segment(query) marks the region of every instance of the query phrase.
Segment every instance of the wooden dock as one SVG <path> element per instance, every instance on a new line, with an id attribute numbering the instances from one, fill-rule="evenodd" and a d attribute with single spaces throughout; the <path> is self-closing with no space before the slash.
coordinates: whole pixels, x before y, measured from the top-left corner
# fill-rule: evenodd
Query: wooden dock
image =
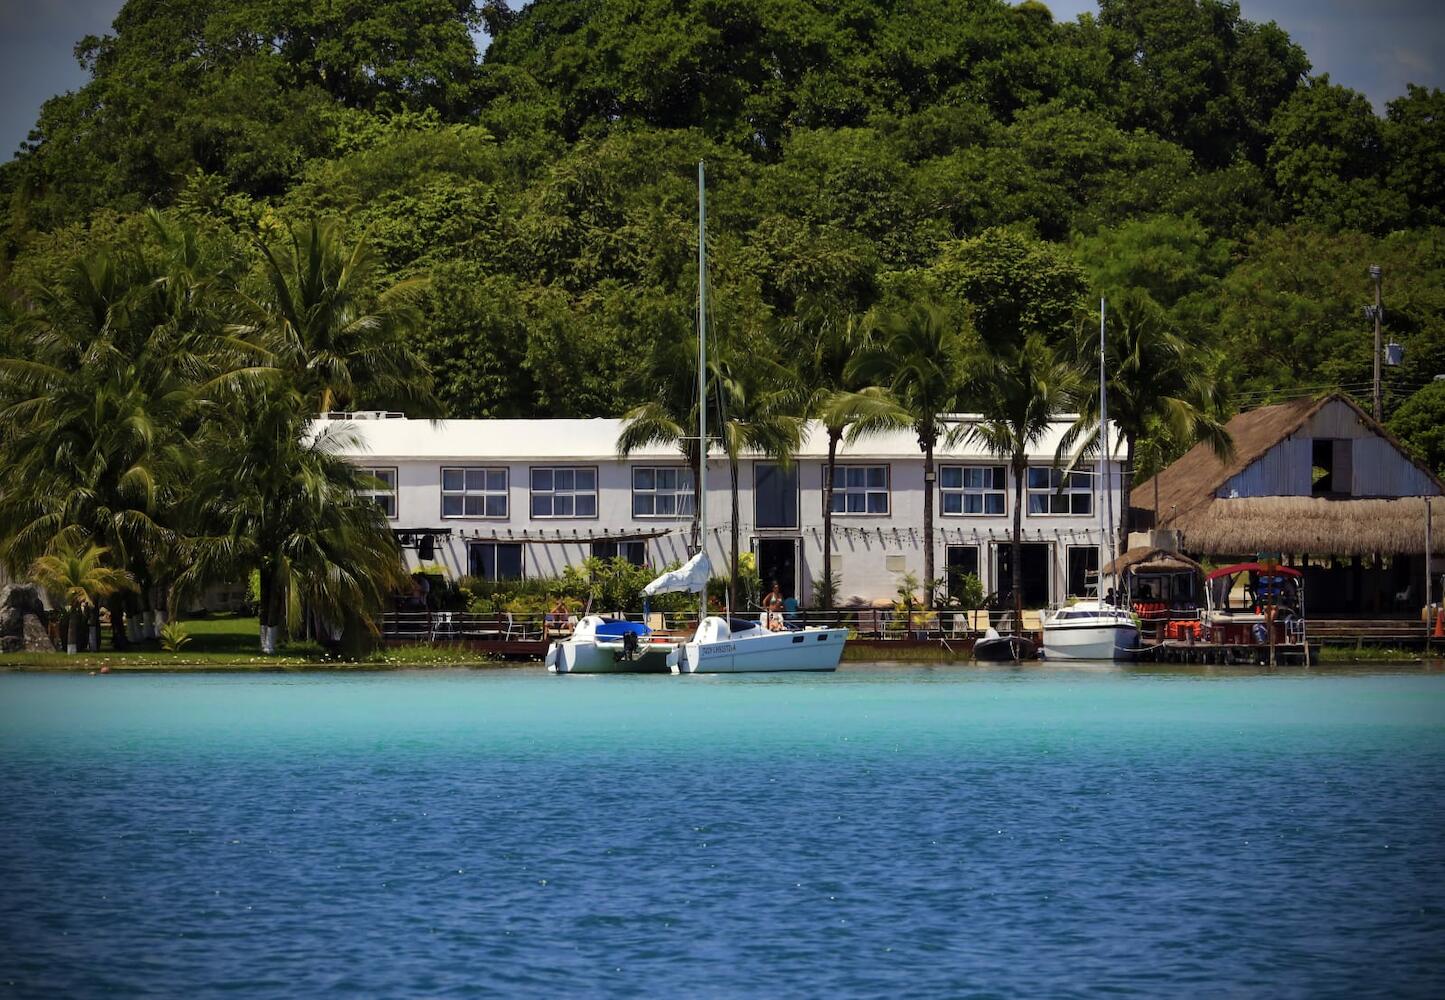
<path id="1" fill-rule="evenodd" d="M 1241 664 L 1264 665 L 1269 663 L 1270 650 L 1268 645 L 1242 644 L 1227 645 L 1223 644 L 1168 640 L 1147 649 L 1137 657 L 1140 662 L 1159 662 L 1205 664 Z M 1275 664 L 1280 665 L 1305 665 L 1319 662 L 1320 645 L 1317 641 L 1307 645 L 1303 643 L 1283 643 L 1275 645 Z"/>

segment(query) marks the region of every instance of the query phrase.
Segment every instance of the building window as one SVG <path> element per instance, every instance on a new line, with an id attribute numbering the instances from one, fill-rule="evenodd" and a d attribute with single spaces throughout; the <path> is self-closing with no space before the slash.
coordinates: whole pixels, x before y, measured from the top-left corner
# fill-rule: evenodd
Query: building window
<path id="1" fill-rule="evenodd" d="M 694 514 L 694 482 L 692 470 L 685 467 L 637 467 L 632 468 L 632 509 L 634 517 L 689 518 Z"/>
<path id="2" fill-rule="evenodd" d="M 943 515 L 1002 515 L 1006 513 L 1006 475 L 1004 466 L 942 466 L 939 476 Z"/>
<path id="3" fill-rule="evenodd" d="M 758 462 L 754 464 L 754 484 L 755 526 L 759 528 L 798 528 L 798 481 L 796 465 L 785 467 L 779 464 Z"/>
<path id="4" fill-rule="evenodd" d="M 597 471 L 595 467 L 533 467 L 531 471 L 531 517 L 536 518 L 592 518 L 597 516 L 598 508 L 597 485 Z"/>
<path id="5" fill-rule="evenodd" d="M 468 575 L 489 581 L 519 580 L 523 578 L 523 560 L 522 545 L 518 543 L 486 542 L 471 542 L 468 547 Z"/>
<path id="6" fill-rule="evenodd" d="M 591 556 L 598 559 L 609 560 L 620 558 L 624 559 L 633 566 L 640 567 L 646 565 L 647 545 L 644 540 L 627 540 L 615 541 L 601 540 L 591 542 Z"/>
<path id="7" fill-rule="evenodd" d="M 965 577 L 971 575 L 980 579 L 979 562 L 979 547 L 974 545 L 947 545 L 945 555 L 947 597 L 960 600 L 963 592 L 962 584 Z"/>
<path id="8" fill-rule="evenodd" d="M 1058 469 L 1047 467 L 1029 467 L 1027 475 L 1027 514 L 1032 515 L 1068 515 L 1087 516 L 1093 513 L 1093 496 L 1090 473 L 1082 472 L 1065 473 Z"/>
<path id="9" fill-rule="evenodd" d="M 1096 546 L 1068 546 L 1067 551 L 1067 597 L 1087 597 L 1092 591 L 1097 594 L 1097 586 L 1100 549 Z"/>
<path id="10" fill-rule="evenodd" d="M 357 491 L 360 496 L 372 499 L 388 519 L 396 519 L 398 515 L 397 506 L 397 482 L 398 472 L 397 468 L 373 467 L 363 467 L 358 470 L 362 475 L 376 481 L 365 485 Z"/>
<path id="11" fill-rule="evenodd" d="M 442 517 L 471 517 L 504 518 L 508 517 L 508 471 L 504 468 L 442 468 Z"/>
<path id="12" fill-rule="evenodd" d="M 885 465 L 873 466 L 851 466 L 835 466 L 834 470 L 831 509 L 834 514 L 868 514 L 886 516 L 890 513 L 889 494 L 889 467 Z"/>

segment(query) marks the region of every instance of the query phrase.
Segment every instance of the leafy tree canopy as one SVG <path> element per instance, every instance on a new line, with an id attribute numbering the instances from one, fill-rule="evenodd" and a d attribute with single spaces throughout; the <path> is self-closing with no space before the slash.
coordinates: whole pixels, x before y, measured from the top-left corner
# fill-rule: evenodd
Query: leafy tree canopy
<path id="1" fill-rule="evenodd" d="M 251 288 L 265 276 L 263 252 L 318 221 L 371 248 L 377 288 L 417 278 L 409 345 L 435 374 L 435 396 L 448 416 L 619 415 L 651 398 L 635 367 L 660 338 L 686 337 L 696 297 L 695 162 L 708 161 L 711 256 L 719 330 L 784 347 L 821 310 L 843 316 L 939 295 L 965 308 L 981 338 L 1013 346 L 1031 331 L 1062 345 L 1100 294 L 1146 296 L 1183 341 L 1222 350 L 1200 356 L 1236 407 L 1333 384 L 1355 392 L 1369 373 L 1370 336 L 1358 310 L 1369 298 L 1368 264 L 1384 265 L 1388 332 L 1407 346 L 1406 366 L 1390 372 L 1389 409 L 1445 367 L 1442 279 L 1442 92 L 1412 86 L 1379 116 L 1363 96 L 1311 72 L 1308 55 L 1275 24 L 1248 21 L 1233 0 L 1101 0 L 1098 15 L 1062 23 L 1039 0 L 484 0 L 185 0 L 128 0 L 109 34 L 77 43 L 90 82 L 47 103 L 19 156 L 0 167 L 0 278 L 13 305 L 86 258 L 143 243 L 147 208 L 194 226 Z M 473 37 L 484 28 L 491 44 L 480 56 Z"/>

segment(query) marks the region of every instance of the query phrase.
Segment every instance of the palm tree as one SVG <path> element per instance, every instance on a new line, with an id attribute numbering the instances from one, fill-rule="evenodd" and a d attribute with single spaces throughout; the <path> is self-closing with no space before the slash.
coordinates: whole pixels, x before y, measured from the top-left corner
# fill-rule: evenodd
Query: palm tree
<path id="1" fill-rule="evenodd" d="M 129 572 L 104 565 L 108 550 L 101 546 L 89 545 L 82 549 L 75 541 L 73 537 L 60 536 L 51 552 L 36 559 L 29 569 L 29 576 L 50 594 L 53 601 L 67 609 L 68 628 L 67 653 L 74 654 L 79 649 L 82 625 L 87 607 L 96 607 L 113 593 L 136 589 L 136 584 Z"/>
<path id="2" fill-rule="evenodd" d="M 827 436 L 827 457 L 824 470 L 823 495 L 823 607 L 831 610 L 835 598 L 832 567 L 832 505 L 838 448 L 848 428 L 860 415 L 850 405 L 852 398 L 849 394 L 861 387 L 848 379 L 848 366 L 854 356 L 868 348 L 870 328 L 861 314 L 843 310 L 815 299 L 803 303 L 792 325 L 794 355 L 802 360 L 796 375 L 804 414 L 820 421 Z"/>
<path id="3" fill-rule="evenodd" d="M 935 479 L 934 450 L 949 428 L 948 414 L 960 409 L 965 396 L 965 375 L 971 349 L 963 328 L 946 309 L 932 303 L 915 303 L 901 311 L 875 310 L 869 314 L 870 342 L 845 368 L 847 378 L 868 388 L 839 394 L 832 404 L 853 418 L 846 438 L 851 441 L 889 429 L 909 429 L 915 434 L 924 458 L 924 569 L 927 608 L 933 609 L 935 580 L 933 535 Z"/>
<path id="4" fill-rule="evenodd" d="M 955 436 L 982 444 L 990 453 L 1007 462 L 1013 476 L 1014 496 L 1011 547 L 1011 581 L 1016 629 L 1021 627 L 1023 607 L 1022 572 L 1022 515 L 1029 454 L 1048 434 L 1055 417 L 1077 404 L 1083 382 L 1078 368 L 1059 357 L 1040 334 L 1030 334 L 1015 348 L 996 351 L 981 358 L 972 378 L 981 398 L 980 419 L 968 427 L 960 427 Z"/>
<path id="5" fill-rule="evenodd" d="M 755 349 L 739 350 L 733 347 L 708 366 L 713 369 L 713 385 L 717 403 L 715 418 L 729 466 L 731 515 L 730 540 L 729 606 L 737 609 L 737 583 L 739 575 L 739 459 L 744 450 L 759 454 L 785 465 L 790 464 L 801 443 L 804 420 L 792 412 L 793 395 L 787 370 Z"/>
<path id="6" fill-rule="evenodd" d="M 237 335 L 264 342 L 315 413 L 364 405 L 400 408 L 417 417 L 437 412 L 430 369 L 405 337 L 418 323 L 418 299 L 428 286 L 425 277 L 411 277 L 378 290 L 383 271 L 382 261 L 364 237 L 345 247 L 337 224 L 312 220 L 309 224 L 289 230 L 290 245 L 282 255 L 261 242 L 265 288 L 260 296 L 241 296 L 244 321 L 235 326 Z"/>
<path id="7" fill-rule="evenodd" d="M 1164 438 L 1183 450 L 1202 441 L 1225 462 L 1233 455 L 1233 443 L 1225 426 L 1223 396 L 1211 375 L 1210 354 L 1203 346 L 1191 343 L 1170 330 L 1165 311 L 1144 291 L 1130 288 L 1110 299 L 1116 326 L 1105 342 L 1109 421 L 1116 426 L 1125 446 L 1125 470 L 1121 478 L 1121 505 L 1117 557 L 1127 548 L 1133 478 L 1142 442 Z M 1060 445 L 1060 455 L 1072 450 L 1075 455 L 1097 447 L 1099 416 L 1098 394 L 1085 394 L 1079 405 L 1080 417 Z M 1077 353 L 1087 367 L 1097 366 L 1098 340 L 1087 330 L 1081 336 Z"/>
<path id="8" fill-rule="evenodd" d="M 298 621 L 302 608 L 334 635 L 350 624 L 373 632 L 388 597 L 402 585 L 405 575 L 398 547 L 379 508 L 358 492 L 367 483 L 364 474 L 341 454 L 355 443 L 355 431 L 347 424 L 332 424 L 304 434 L 308 403 L 297 389 L 261 394 L 238 394 L 233 402 L 235 419 L 215 428 L 207 438 L 208 462 L 198 471 L 196 519 L 210 530 L 192 541 L 192 562 L 181 583 L 193 588 L 210 579 L 245 577 L 253 568 L 259 572 L 261 649 L 266 654 L 275 653 L 282 623 Z"/>
<path id="9" fill-rule="evenodd" d="M 0 482 L 0 557 L 16 573 L 43 554 L 57 534 L 71 528 L 109 551 L 111 560 L 137 577 L 141 601 L 149 603 L 152 582 L 176 536 L 175 514 L 190 450 L 187 439 L 200 418 L 206 385 L 235 373 L 234 343 L 221 332 L 214 288 L 222 272 L 200 252 L 192 229 L 167 223 L 151 215 L 151 247 L 130 246 L 75 262 L 58 283 L 28 287 L 7 356 L 0 358 L 0 419 L 8 429 L 0 451 L 10 475 Z M 117 639 L 122 642 L 122 609 L 118 600 L 113 616 Z"/>
<path id="10" fill-rule="evenodd" d="M 697 438 L 698 415 L 696 393 L 697 346 L 693 339 L 674 330 L 675 336 L 659 335 L 641 370 L 642 381 L 652 398 L 624 412 L 617 447 L 619 455 L 624 458 L 643 448 L 660 445 L 677 447 L 693 476 L 694 513 L 697 509 L 702 478 L 699 473 L 700 450 Z M 697 537 L 694 523 L 694 545 L 703 544 Z"/>

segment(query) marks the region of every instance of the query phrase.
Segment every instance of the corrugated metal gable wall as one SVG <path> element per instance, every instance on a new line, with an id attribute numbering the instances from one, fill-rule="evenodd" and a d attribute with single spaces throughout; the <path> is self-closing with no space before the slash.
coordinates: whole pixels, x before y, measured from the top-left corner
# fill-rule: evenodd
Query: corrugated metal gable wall
<path id="1" fill-rule="evenodd" d="M 1432 480 L 1392 444 L 1367 425 L 1352 408 L 1341 402 L 1329 402 L 1292 437 L 1281 442 L 1229 481 L 1215 494 L 1220 497 L 1311 496 L 1312 474 L 1312 447 L 1315 437 L 1339 441 L 1335 451 L 1336 474 L 1350 483 L 1350 494 L 1357 497 L 1397 497 L 1439 494 Z M 1348 447 L 1348 455 L 1340 453 Z"/>
<path id="2" fill-rule="evenodd" d="M 1376 435 L 1354 441 L 1352 495 L 1359 497 L 1400 497 L 1438 494 L 1438 490 L 1428 477 L 1386 440 Z"/>
<path id="3" fill-rule="evenodd" d="M 1216 495 L 1222 497 L 1307 496 L 1311 494 L 1311 442 L 1309 438 L 1295 437 L 1279 443 L 1241 472 L 1226 482 Z"/>

